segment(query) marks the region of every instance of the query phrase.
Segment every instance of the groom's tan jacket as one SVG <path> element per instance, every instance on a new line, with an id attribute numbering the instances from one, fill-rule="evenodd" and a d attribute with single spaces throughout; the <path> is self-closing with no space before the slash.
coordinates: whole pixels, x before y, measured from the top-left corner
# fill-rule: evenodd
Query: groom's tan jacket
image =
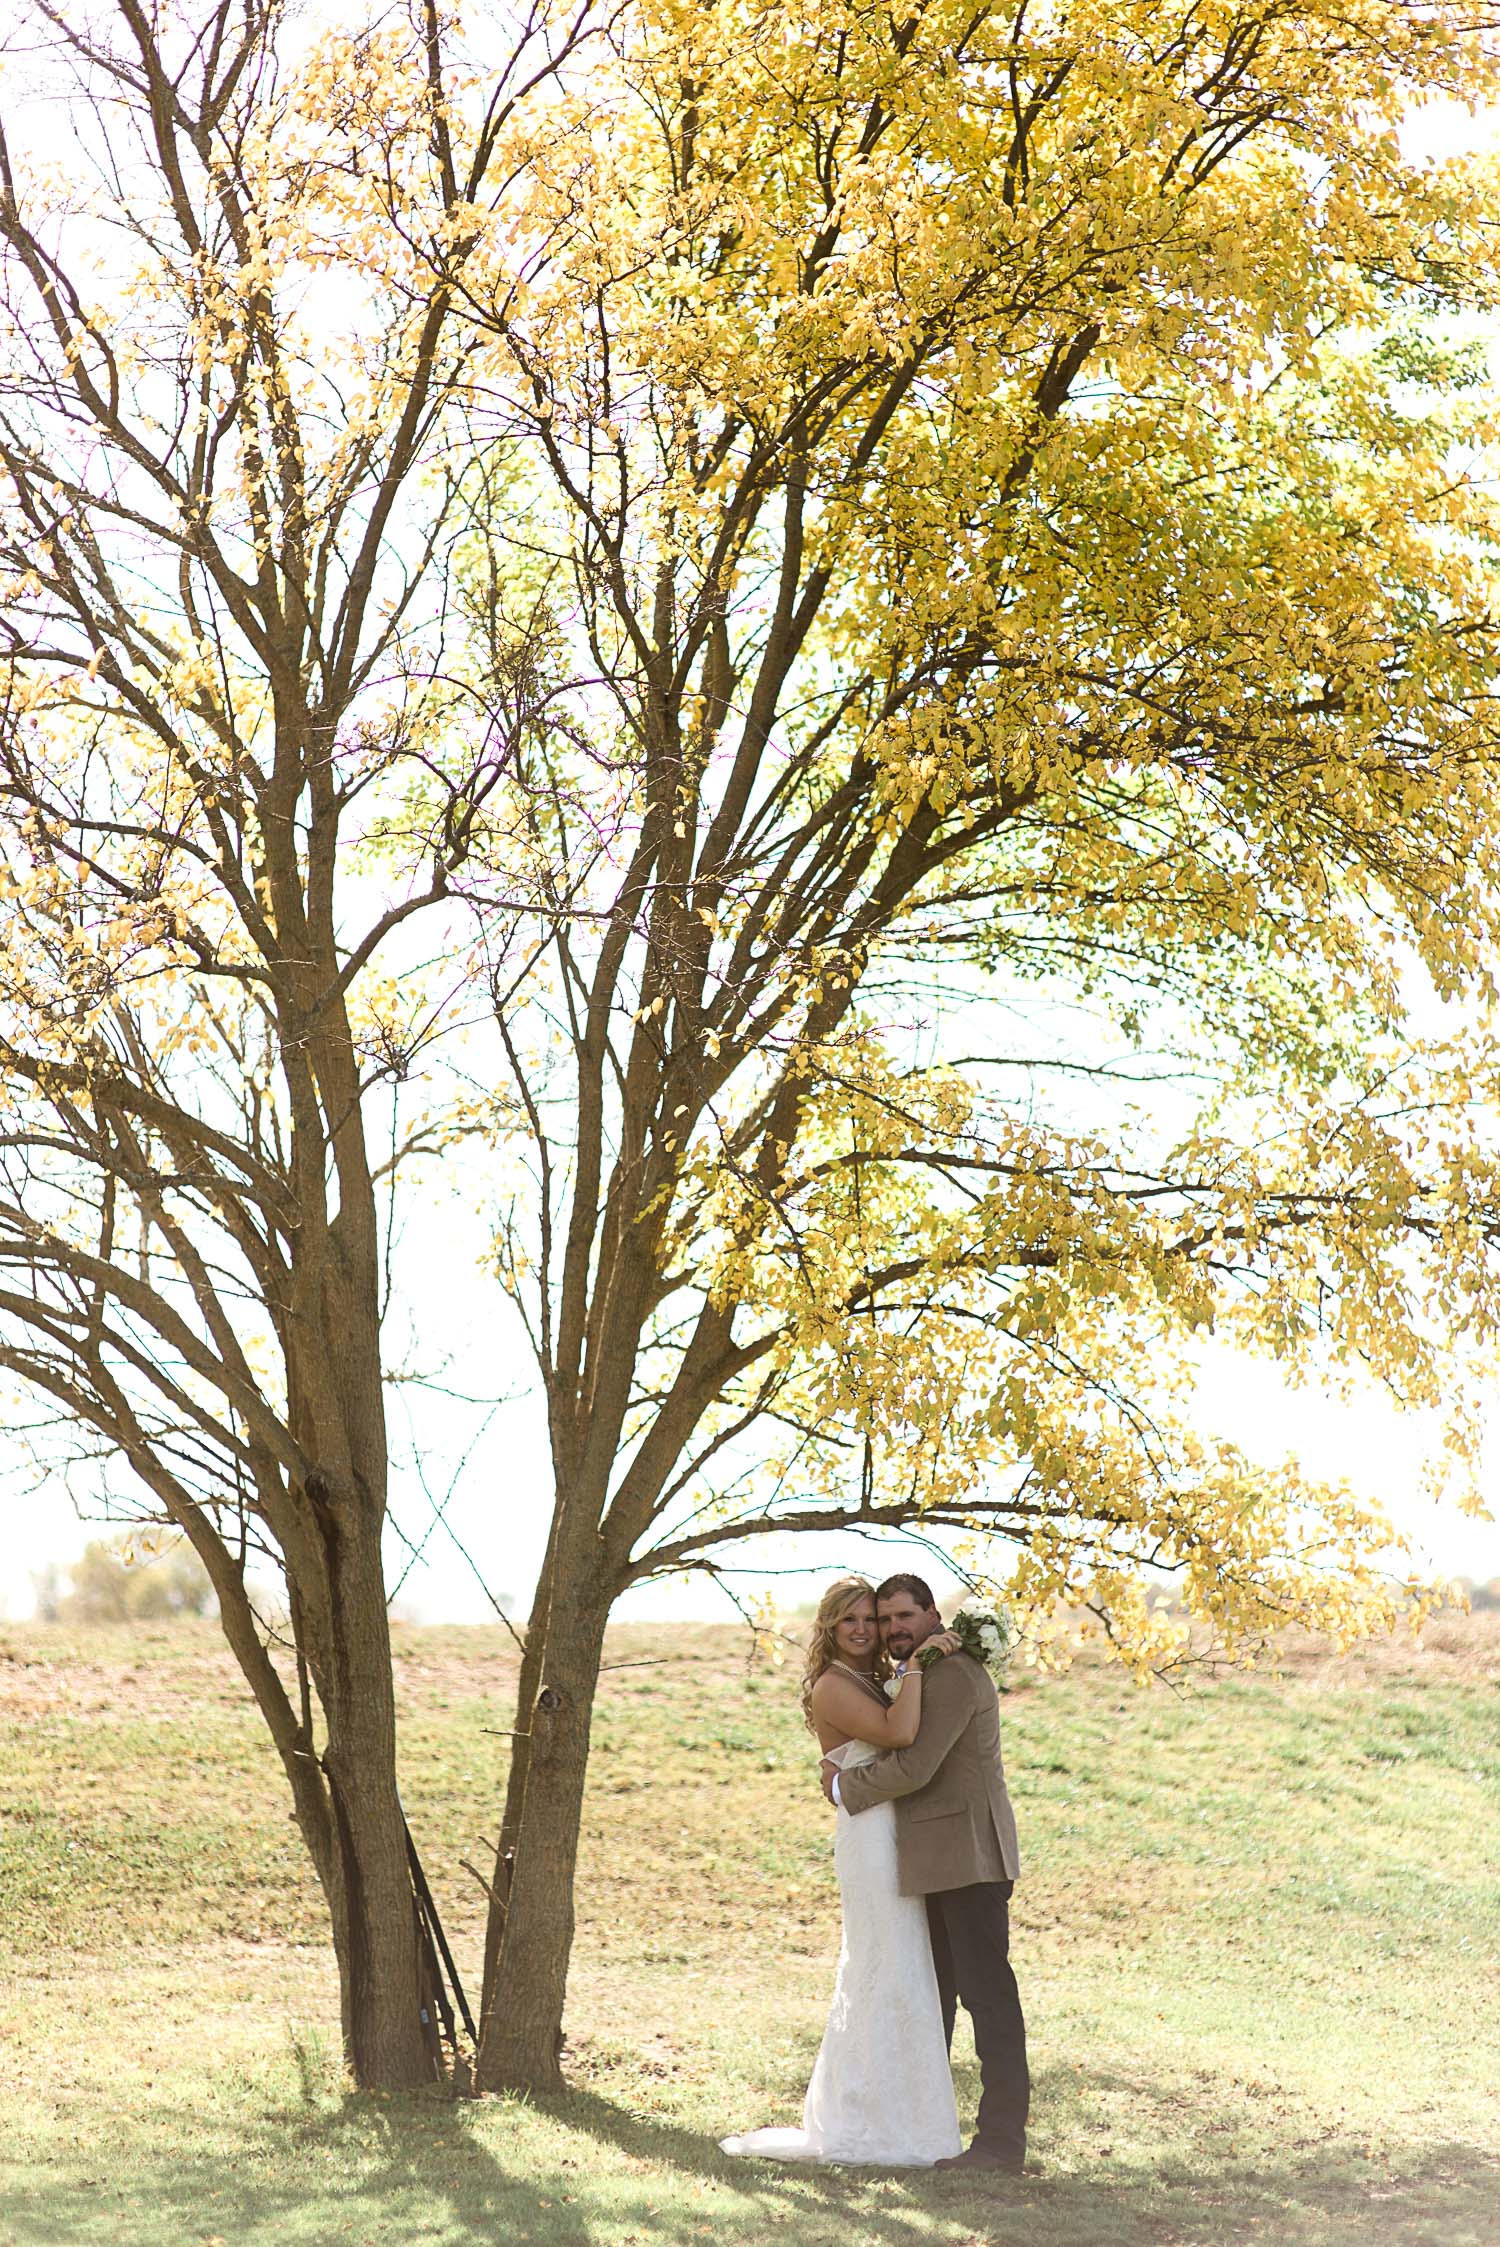
<path id="1" fill-rule="evenodd" d="M 903 1894 L 917 1895 L 1019 1876 L 1018 1842 L 1002 1766 L 997 1692 L 987 1672 L 967 1655 L 954 1652 L 928 1668 L 924 1675 L 922 1712 L 917 1737 L 909 1748 L 886 1751 L 839 1774 L 839 1800 L 853 1814 L 886 1800 L 895 1801 L 899 1884 Z"/>

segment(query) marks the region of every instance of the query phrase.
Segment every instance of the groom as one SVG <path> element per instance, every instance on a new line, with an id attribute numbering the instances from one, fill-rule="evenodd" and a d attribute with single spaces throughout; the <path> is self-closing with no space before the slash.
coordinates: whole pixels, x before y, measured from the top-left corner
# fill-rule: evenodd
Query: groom
<path id="1" fill-rule="evenodd" d="M 920 1724 L 914 1744 L 841 1772 L 824 1763 L 824 1792 L 853 1814 L 894 1798 L 900 1890 L 924 1898 L 949 2048 L 958 2000 L 970 2014 L 982 2077 L 975 2140 L 965 2152 L 935 2164 L 939 2169 L 1022 2171 L 1030 2093 L 1023 2014 L 1008 1954 L 1009 1899 L 1020 1868 L 1016 1834 L 1001 1763 L 997 1693 L 985 1669 L 965 1654 L 955 1652 L 925 1671 Z M 894 1664 L 903 1669 L 924 1641 L 943 1628 L 928 1585 L 916 1575 L 898 1574 L 884 1581 L 874 1593 L 882 1641 Z"/>

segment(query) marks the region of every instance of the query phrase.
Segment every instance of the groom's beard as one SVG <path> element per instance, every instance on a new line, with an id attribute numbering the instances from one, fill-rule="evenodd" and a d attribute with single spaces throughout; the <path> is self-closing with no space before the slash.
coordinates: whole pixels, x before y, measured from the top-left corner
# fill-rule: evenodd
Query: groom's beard
<path id="1" fill-rule="evenodd" d="M 913 1630 L 906 1626 L 891 1625 L 882 1634 L 882 1645 L 889 1658 L 898 1664 L 907 1662 L 924 1643 L 943 1628 L 941 1620 L 934 1620 L 929 1626 Z"/>

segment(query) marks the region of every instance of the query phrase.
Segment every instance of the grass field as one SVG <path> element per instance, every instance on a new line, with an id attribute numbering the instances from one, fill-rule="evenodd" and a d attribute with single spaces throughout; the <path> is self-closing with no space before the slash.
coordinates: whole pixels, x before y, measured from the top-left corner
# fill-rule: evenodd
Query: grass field
<path id="1" fill-rule="evenodd" d="M 1479 1616 L 1438 1621 L 1422 1650 L 1386 1647 L 1341 1666 L 1303 1649 L 1276 1679 L 1221 1681 L 1187 1697 L 1137 1692 L 1098 1667 L 1017 1687 L 1003 1702 L 1008 1763 L 1028 1866 L 1015 1903 L 1015 1954 L 1032 2035 L 1036 2176 L 991 2187 L 853 2171 L 801 2174 L 721 2157 L 719 2133 L 795 2116 L 820 2031 L 838 1935 L 827 1826 L 788 1672 L 748 1671 L 743 1637 L 705 1626 L 619 1632 L 599 1718 L 569 2024 L 571 2094 L 537 2104 L 355 2098 L 338 2077 L 335 1997 L 317 1906 L 268 1749 L 209 1625 L 72 1635 L 58 1628 L 0 1628 L 0 2247 L 304 2247 L 308 2242 L 515 2243 L 936 2247 L 1496 2247 L 1500 2240 L 1500 1626 Z M 477 1959 L 483 1898 L 469 1874 L 496 1822 L 514 1666 L 499 1632 L 406 1629 L 398 1633 L 406 1807 L 465 1967 Z M 973 2112 L 974 2068 L 960 2050 L 960 2108 Z"/>

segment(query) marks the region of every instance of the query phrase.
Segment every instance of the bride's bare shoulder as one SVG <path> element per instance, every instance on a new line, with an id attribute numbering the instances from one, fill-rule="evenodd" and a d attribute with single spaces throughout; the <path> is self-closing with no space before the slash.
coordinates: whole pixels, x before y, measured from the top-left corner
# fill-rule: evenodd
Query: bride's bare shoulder
<path id="1" fill-rule="evenodd" d="M 824 1671 L 813 1684 L 809 1698 L 810 1706 L 815 1713 L 845 1707 L 866 1697 L 864 1689 L 854 1680 L 830 1668 Z"/>
<path id="2" fill-rule="evenodd" d="M 820 1743 L 825 1750 L 850 1737 L 850 1724 L 847 1720 L 853 1700 L 860 1696 L 861 1688 L 829 1671 L 825 1671 L 814 1683 L 809 1698 L 809 1708 Z"/>

